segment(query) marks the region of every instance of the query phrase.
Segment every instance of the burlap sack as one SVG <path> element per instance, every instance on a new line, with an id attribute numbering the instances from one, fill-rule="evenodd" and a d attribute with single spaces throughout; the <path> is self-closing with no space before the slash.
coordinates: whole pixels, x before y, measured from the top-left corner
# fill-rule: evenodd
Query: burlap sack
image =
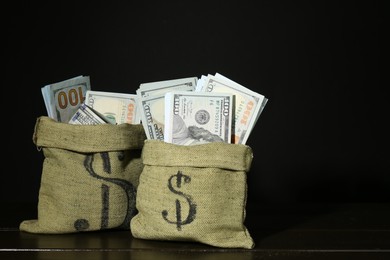
<path id="1" fill-rule="evenodd" d="M 146 137 L 142 125 L 132 125 L 128 124 L 112 125 L 108 124 L 100 125 L 75 125 L 57 122 L 45 115 L 37 119 L 33 136 L 33 141 L 39 149 L 42 148 L 44 156 L 38 204 L 38 218 L 33 220 L 26 220 L 20 223 L 20 230 L 35 233 L 68 233 L 116 228 L 123 229 L 130 229 L 130 220 L 136 213 L 135 202 L 140 173 L 143 167 L 141 156 L 142 147 Z"/>
<path id="2" fill-rule="evenodd" d="M 130 223 L 130 229 L 133 236 L 137 238 L 159 240 L 186 241 L 194 241 L 218 247 L 231 248 L 245 248 L 250 249 L 254 247 L 254 242 L 244 223 L 246 211 L 247 185 L 246 173 L 249 171 L 253 156 L 251 148 L 245 145 L 231 144 L 220 142 L 189 146 L 176 145 L 156 140 L 146 140 L 142 152 L 142 158 L 144 165 L 137 192 L 136 206 L 138 211 Z"/>

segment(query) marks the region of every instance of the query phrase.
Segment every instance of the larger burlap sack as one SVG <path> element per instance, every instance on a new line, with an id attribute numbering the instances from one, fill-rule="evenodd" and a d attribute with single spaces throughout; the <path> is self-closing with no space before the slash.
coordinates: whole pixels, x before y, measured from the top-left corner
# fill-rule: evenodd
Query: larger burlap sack
<path id="1" fill-rule="evenodd" d="M 231 248 L 245 248 L 250 249 L 254 247 L 254 242 L 244 224 L 246 212 L 247 186 L 247 172 L 249 171 L 253 156 L 250 146 L 219 142 L 188 146 L 177 145 L 155 140 L 146 140 L 142 152 L 144 167 L 141 174 L 137 194 L 136 205 L 138 212 L 131 221 L 130 225 L 132 235 L 137 238 L 159 240 L 186 241 L 194 241 L 218 247 Z"/>
<path id="2" fill-rule="evenodd" d="M 117 125 L 106 124 L 100 125 L 75 125 L 58 122 L 46 116 L 42 116 L 37 119 L 33 136 L 33 141 L 39 149 L 42 148 L 44 155 L 38 205 L 38 218 L 33 220 L 26 220 L 20 223 L 20 230 L 33 233 L 68 233 L 116 228 L 123 229 L 130 229 L 130 219 L 136 214 L 135 201 L 139 178 L 143 166 L 141 158 L 141 151 L 146 137 L 142 125 L 121 124 Z"/>

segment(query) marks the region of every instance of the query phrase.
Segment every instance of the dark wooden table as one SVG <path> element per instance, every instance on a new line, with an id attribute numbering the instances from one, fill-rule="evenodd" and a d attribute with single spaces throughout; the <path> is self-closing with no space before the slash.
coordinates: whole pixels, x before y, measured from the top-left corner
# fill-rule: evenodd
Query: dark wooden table
<path id="1" fill-rule="evenodd" d="M 15 204 L 3 204 L 1 215 L 0 242 L 0 260 L 13 259 L 80 259 L 84 260 L 91 259 L 201 259 L 211 260 L 216 259 L 325 259 L 369 259 L 390 259 L 390 204 L 380 203 L 336 204 L 321 203 L 315 204 L 247 204 L 247 212 L 246 225 L 256 244 L 255 249 L 230 249 L 218 248 L 196 243 L 141 240 L 132 237 L 130 231 L 112 231 L 89 232 L 73 234 L 49 235 L 32 234 L 18 231 L 18 225 L 22 220 L 36 218 L 36 205 L 13 203 Z"/>

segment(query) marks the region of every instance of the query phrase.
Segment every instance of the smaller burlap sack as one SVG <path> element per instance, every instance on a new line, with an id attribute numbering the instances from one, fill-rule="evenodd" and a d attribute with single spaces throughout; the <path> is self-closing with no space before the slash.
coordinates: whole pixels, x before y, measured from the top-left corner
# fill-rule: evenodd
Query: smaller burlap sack
<path id="1" fill-rule="evenodd" d="M 68 233 L 116 228 L 123 229 L 130 229 L 130 220 L 136 213 L 135 202 L 139 176 L 143 167 L 141 156 L 142 148 L 146 137 L 142 125 L 121 124 L 117 125 L 106 124 L 100 125 L 76 125 L 58 122 L 46 116 L 37 118 L 33 136 L 33 142 L 38 148 L 43 150 L 44 157 L 38 201 L 38 219 L 21 221 L 19 230 L 34 233 Z"/>
<path id="2" fill-rule="evenodd" d="M 252 149 L 245 145 L 218 142 L 189 146 L 176 145 L 156 140 L 146 140 L 142 152 L 144 167 L 140 177 L 136 201 L 137 213 L 131 220 L 130 229 L 133 236 L 137 238 L 157 240 L 186 241 L 194 241 L 218 247 L 231 248 L 243 248 L 250 249 L 254 247 L 254 242 L 244 223 L 246 212 L 247 186 L 247 172 L 249 171 L 253 156 Z"/>

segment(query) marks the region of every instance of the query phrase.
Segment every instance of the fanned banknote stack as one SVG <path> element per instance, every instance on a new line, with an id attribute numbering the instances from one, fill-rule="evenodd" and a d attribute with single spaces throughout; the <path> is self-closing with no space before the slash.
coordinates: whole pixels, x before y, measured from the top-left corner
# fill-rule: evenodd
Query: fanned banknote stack
<path id="1" fill-rule="evenodd" d="M 117 93 L 111 92 L 97 91 L 87 90 L 86 93 L 85 104 L 99 113 L 105 117 L 113 124 L 120 124 L 124 123 L 133 124 L 139 124 L 140 122 L 139 114 L 137 111 L 137 94 Z"/>
<path id="2" fill-rule="evenodd" d="M 68 122 L 71 118 L 76 112 L 80 106 L 84 101 L 86 91 L 91 89 L 89 76 L 78 76 L 73 78 L 56 83 L 47 85 L 42 88 L 41 89 L 45 104 L 48 116 L 60 122 Z"/>
<path id="3" fill-rule="evenodd" d="M 84 103 L 82 103 L 76 112 L 69 121 L 70 124 L 87 125 L 107 124 L 109 124 L 113 123 L 107 119 L 109 118 L 107 118 L 95 110 L 88 106 Z"/>
<path id="4" fill-rule="evenodd" d="M 155 139 L 181 145 L 192 145 L 213 142 L 223 142 L 239 144 L 245 144 L 268 100 L 264 96 L 245 87 L 216 72 L 216 75 L 203 75 L 199 78 L 192 77 L 144 83 L 140 84 L 135 94 L 98 91 L 91 90 L 89 77 L 81 76 L 42 87 L 42 93 L 49 117 L 61 122 L 90 125 L 107 123 L 114 124 L 142 124 L 148 139 Z"/>
<path id="5" fill-rule="evenodd" d="M 184 78 L 172 80 L 167 80 L 140 84 L 140 85 L 136 92 L 138 97 L 138 105 L 141 116 L 141 121 L 148 139 L 153 139 L 164 140 L 165 110 L 165 94 L 174 91 L 186 91 L 191 92 L 195 90 L 198 78 L 196 77 L 187 77 L 189 78 Z"/>
<path id="6" fill-rule="evenodd" d="M 218 73 L 214 75 L 208 75 L 206 76 L 202 75 L 195 90 L 197 92 L 224 93 L 229 93 L 235 96 L 234 106 L 232 142 L 238 144 L 245 144 L 247 140 L 266 104 L 268 99 L 264 96 L 249 89 Z"/>

